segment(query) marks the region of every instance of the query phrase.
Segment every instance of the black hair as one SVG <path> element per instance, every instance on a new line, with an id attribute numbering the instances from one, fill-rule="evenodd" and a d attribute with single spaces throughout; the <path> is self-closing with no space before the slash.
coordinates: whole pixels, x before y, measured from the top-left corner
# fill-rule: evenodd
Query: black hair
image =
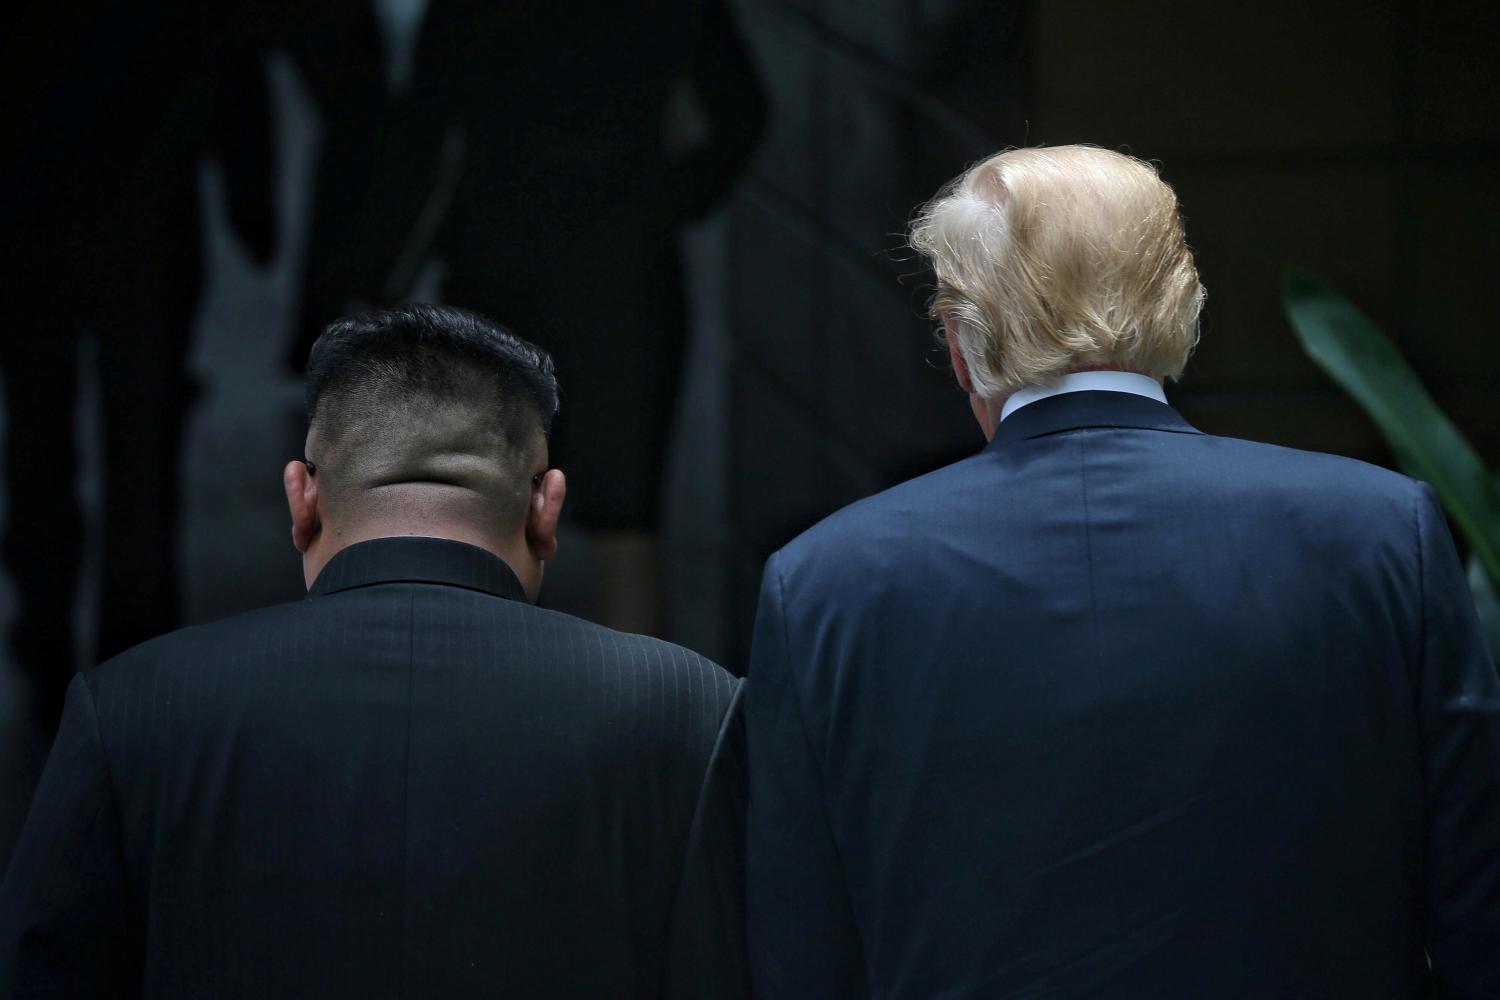
<path id="1" fill-rule="evenodd" d="M 534 416 L 546 436 L 560 405 L 554 363 L 547 352 L 478 314 L 456 307 L 415 303 L 371 311 L 338 320 L 328 326 L 312 347 L 307 366 L 305 396 L 308 424 L 314 423 L 327 400 L 338 399 L 339 409 L 359 408 L 362 400 L 372 407 L 392 399 L 479 402 L 492 402 L 506 438 L 518 438 L 525 420 Z M 488 400 L 462 400 L 478 388 Z"/>
<path id="2" fill-rule="evenodd" d="M 546 352 L 477 314 L 453 307 L 411 303 L 341 319 L 330 325 L 313 346 L 307 368 L 306 402 L 309 425 L 309 471 L 315 468 L 327 504 L 352 518 L 376 504 L 386 510 L 419 491 L 418 507 L 429 512 L 445 505 L 453 513 L 492 524 L 509 523 L 527 510 L 534 468 L 545 455 L 545 439 L 558 408 L 558 389 L 552 360 Z"/>

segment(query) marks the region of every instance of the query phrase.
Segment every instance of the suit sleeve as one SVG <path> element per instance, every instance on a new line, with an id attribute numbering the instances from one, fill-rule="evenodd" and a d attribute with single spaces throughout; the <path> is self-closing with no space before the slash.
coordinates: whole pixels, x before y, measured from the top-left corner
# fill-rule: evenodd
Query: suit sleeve
<path id="1" fill-rule="evenodd" d="M 1417 513 L 1423 593 L 1421 668 L 1417 690 L 1425 760 L 1427 855 L 1428 949 L 1442 997 L 1500 997 L 1500 685 L 1446 524 L 1431 489 L 1423 485 Z"/>
<path id="2" fill-rule="evenodd" d="M 129 912 L 120 822 L 90 690 L 84 676 L 76 676 L 69 689 L 61 726 L 0 892 L 0 997 L 124 997 L 138 995 L 141 974 L 139 929 Z"/>
<path id="3" fill-rule="evenodd" d="M 808 734 L 794 676 L 798 666 L 789 640 L 777 557 L 773 556 L 765 571 L 753 641 L 747 699 L 747 737 L 750 777 L 750 798 L 747 845 L 747 920 L 752 980 L 757 997 L 860 997 L 869 995 L 861 946 L 848 895 L 843 867 L 827 816 L 822 767 Z"/>
<path id="4" fill-rule="evenodd" d="M 674 1000 L 737 1000 L 750 996 L 744 933 L 744 849 L 746 794 L 746 768 L 742 704 L 744 687 L 739 682 L 724 715 L 699 795 L 670 920 L 664 997 Z"/>

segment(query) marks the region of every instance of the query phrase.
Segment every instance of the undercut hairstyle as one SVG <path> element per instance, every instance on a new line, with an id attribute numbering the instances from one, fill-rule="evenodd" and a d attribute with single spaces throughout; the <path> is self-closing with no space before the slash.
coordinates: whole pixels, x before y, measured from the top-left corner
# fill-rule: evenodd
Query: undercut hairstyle
<path id="1" fill-rule="evenodd" d="M 1074 368 L 1119 367 L 1163 378 L 1179 378 L 1198 339 L 1199 317 L 1205 295 L 1187 244 L 1175 193 L 1149 162 L 1089 145 L 1009 150 L 983 160 L 947 185 L 919 212 L 911 228 L 910 245 L 931 263 L 939 285 L 931 305 L 931 317 L 950 324 L 978 395 L 993 399 L 1026 385 L 1044 383 Z"/>
<path id="2" fill-rule="evenodd" d="M 408 304 L 340 319 L 328 326 L 312 348 L 307 366 L 306 397 L 310 452 L 325 500 L 332 510 L 360 511 L 416 503 L 425 509 L 451 508 L 448 512 L 508 526 L 526 513 L 532 473 L 558 408 L 558 390 L 553 361 L 545 351 L 475 313 L 447 306 Z"/>

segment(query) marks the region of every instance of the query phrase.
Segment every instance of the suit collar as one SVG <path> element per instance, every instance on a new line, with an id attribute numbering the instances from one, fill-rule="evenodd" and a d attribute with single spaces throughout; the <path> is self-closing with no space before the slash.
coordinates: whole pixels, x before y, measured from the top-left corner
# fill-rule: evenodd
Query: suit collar
<path id="1" fill-rule="evenodd" d="M 1015 411 L 998 425 L 990 447 L 1001 447 L 1017 441 L 1086 428 L 1130 428 L 1192 434 L 1200 434 L 1169 405 L 1135 394 L 1110 391 L 1080 391 L 1051 396 L 1031 403 Z"/>
<path id="2" fill-rule="evenodd" d="M 375 539 L 355 544 L 337 552 L 324 567 L 308 592 L 310 598 L 374 584 L 400 582 L 418 582 L 455 586 L 480 591 L 511 600 L 525 601 L 524 591 L 515 574 L 503 560 L 486 550 L 460 542 L 435 537 L 401 536 Z"/>

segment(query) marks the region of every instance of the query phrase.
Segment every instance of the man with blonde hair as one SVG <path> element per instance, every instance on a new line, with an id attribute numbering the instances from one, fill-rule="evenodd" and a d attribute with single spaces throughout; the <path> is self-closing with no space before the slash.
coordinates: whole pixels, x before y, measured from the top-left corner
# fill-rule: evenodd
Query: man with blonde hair
<path id="1" fill-rule="evenodd" d="M 988 446 L 978 454 L 836 513 L 773 556 L 766 567 L 749 677 L 749 941 L 756 995 L 780 997 L 1500 996 L 1500 691 L 1441 511 L 1428 486 L 1356 461 L 1201 434 L 1166 404 L 1162 383 L 1180 376 L 1195 342 L 1203 295 L 1172 190 L 1148 163 L 1094 147 L 1013 150 L 982 160 L 920 212 L 910 238 L 937 274 L 933 313 Z"/>

